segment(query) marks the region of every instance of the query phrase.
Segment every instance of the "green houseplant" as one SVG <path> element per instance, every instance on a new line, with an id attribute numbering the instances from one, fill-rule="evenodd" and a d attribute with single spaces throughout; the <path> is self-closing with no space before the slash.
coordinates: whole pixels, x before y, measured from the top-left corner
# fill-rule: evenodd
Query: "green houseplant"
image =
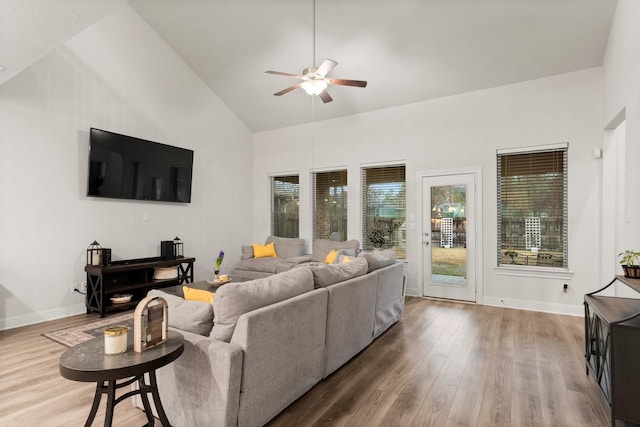
<path id="1" fill-rule="evenodd" d="M 504 253 L 506 257 L 507 256 L 510 257 L 511 261 L 511 264 L 515 264 L 515 258 L 519 255 L 515 250 L 510 248 L 511 249 L 507 249 Z"/>
<path id="2" fill-rule="evenodd" d="M 623 268 L 625 277 L 634 278 L 640 278 L 640 251 L 636 251 L 632 249 L 629 249 L 617 255 L 620 257 L 620 263 Z"/>

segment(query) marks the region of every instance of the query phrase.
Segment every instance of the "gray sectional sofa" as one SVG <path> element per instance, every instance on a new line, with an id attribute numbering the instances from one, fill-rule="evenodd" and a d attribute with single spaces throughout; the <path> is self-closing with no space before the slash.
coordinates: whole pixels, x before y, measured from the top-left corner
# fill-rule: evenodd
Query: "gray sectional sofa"
<path id="1" fill-rule="evenodd" d="M 394 251 L 382 251 L 377 253 L 362 253 L 350 262 L 341 264 L 312 263 L 261 279 L 224 285 L 217 290 L 213 304 L 186 300 L 156 289 L 149 294 L 165 297 L 169 306 L 169 325 L 186 336 L 184 354 L 171 364 L 157 371 L 158 388 L 164 408 L 172 426 L 262 426 L 302 395 L 349 360 L 402 317 L 404 306 L 404 265 L 396 261 Z"/>
<path id="2" fill-rule="evenodd" d="M 241 259 L 235 266 L 231 274 L 234 279 L 245 280 L 261 278 L 286 271 L 292 268 L 308 262 L 323 262 L 328 253 L 333 249 L 350 251 L 355 256 L 360 244 L 356 239 L 343 242 L 324 239 L 315 239 L 312 250 L 312 254 L 306 254 L 305 239 L 293 238 L 284 238 L 272 236 L 268 236 L 264 245 L 274 243 L 277 257 L 255 258 L 252 244 L 241 246 Z"/>

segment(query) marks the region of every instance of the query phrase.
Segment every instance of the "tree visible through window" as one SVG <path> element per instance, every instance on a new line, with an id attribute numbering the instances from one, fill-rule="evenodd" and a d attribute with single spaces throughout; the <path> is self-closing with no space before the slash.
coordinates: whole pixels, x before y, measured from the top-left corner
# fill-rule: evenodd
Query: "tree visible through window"
<path id="1" fill-rule="evenodd" d="M 271 182 L 272 193 L 271 204 L 271 234 L 278 237 L 284 237 L 299 238 L 299 179 L 298 175 L 292 175 L 290 176 L 284 176 L 272 177 Z"/>
<path id="2" fill-rule="evenodd" d="M 343 241 L 347 238 L 347 170 L 339 170 L 341 171 L 314 172 L 312 176 L 313 193 L 313 240 L 320 239 L 331 239 Z"/>
<path id="3" fill-rule="evenodd" d="M 548 267 L 567 268 L 567 249 L 568 243 L 567 228 L 567 157 L 568 143 L 555 146 L 519 151 L 499 151 L 497 157 L 498 199 L 498 265 L 522 265 Z"/>
<path id="4" fill-rule="evenodd" d="M 391 248 L 395 250 L 398 258 L 406 258 L 406 192 L 405 165 L 370 167 L 362 168 L 362 240 L 364 249 L 369 250 L 376 247 Z"/>

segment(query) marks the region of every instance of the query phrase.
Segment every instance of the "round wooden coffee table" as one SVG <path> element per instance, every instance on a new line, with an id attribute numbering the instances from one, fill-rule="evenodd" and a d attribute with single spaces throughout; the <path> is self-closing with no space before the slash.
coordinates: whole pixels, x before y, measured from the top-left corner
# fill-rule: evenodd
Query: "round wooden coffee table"
<path id="1" fill-rule="evenodd" d="M 128 398 L 140 394 L 149 426 L 154 426 L 154 419 L 147 394 L 151 392 L 158 415 L 163 426 L 168 427 L 169 423 L 161 403 L 157 387 L 155 370 L 172 362 L 180 356 L 184 349 L 184 338 L 180 333 L 173 331 L 168 331 L 168 341 L 143 352 L 139 353 L 133 351 L 133 335 L 132 330 L 128 335 L 128 347 L 125 353 L 107 356 L 104 352 L 104 337 L 98 337 L 84 342 L 66 350 L 60 358 L 59 366 L 60 374 L 69 380 L 97 383 L 92 407 L 85 426 L 91 426 L 96 415 L 102 395 L 107 394 L 107 405 L 104 426 L 111 426 L 113 418 L 113 412 L 115 405 Z M 117 398 L 115 396 L 115 390 L 129 385 L 138 382 L 138 389 L 130 391 Z M 149 384 L 146 385 L 144 375 L 148 372 Z M 118 384 L 116 380 L 128 379 Z"/>

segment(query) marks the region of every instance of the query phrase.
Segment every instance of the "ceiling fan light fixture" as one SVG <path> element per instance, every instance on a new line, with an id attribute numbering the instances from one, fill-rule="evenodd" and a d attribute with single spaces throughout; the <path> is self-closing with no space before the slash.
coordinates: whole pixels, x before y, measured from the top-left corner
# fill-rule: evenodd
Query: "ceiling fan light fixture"
<path id="1" fill-rule="evenodd" d="M 324 79 L 310 79 L 305 81 L 301 85 L 302 89 L 309 95 L 318 95 L 324 91 L 328 86 L 328 82 Z"/>

